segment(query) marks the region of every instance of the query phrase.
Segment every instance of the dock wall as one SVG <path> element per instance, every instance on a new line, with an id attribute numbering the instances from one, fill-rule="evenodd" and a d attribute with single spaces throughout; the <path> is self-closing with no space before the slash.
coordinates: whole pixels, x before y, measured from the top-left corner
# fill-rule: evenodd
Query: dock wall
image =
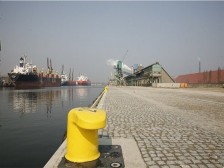
<path id="1" fill-rule="evenodd" d="M 152 87 L 161 88 L 180 88 L 181 86 L 181 84 L 179 83 L 154 83 L 153 82 Z"/>

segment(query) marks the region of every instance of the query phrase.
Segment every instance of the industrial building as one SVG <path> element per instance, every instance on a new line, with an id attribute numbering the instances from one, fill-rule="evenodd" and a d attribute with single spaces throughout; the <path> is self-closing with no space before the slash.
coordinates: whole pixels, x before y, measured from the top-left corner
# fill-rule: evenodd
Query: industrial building
<path id="1" fill-rule="evenodd" d="M 127 75 L 129 76 L 124 77 L 125 84 L 129 86 L 152 86 L 154 82 L 155 83 L 173 83 L 175 82 L 169 74 L 164 69 L 158 62 L 155 63 L 142 69 L 135 66 L 133 70 L 133 74 Z"/>
<path id="2" fill-rule="evenodd" d="M 175 81 L 179 83 L 183 83 L 196 84 L 224 84 L 224 70 L 221 70 L 219 67 L 218 70 L 208 71 L 196 73 L 190 74 L 181 75 L 176 78 Z"/>

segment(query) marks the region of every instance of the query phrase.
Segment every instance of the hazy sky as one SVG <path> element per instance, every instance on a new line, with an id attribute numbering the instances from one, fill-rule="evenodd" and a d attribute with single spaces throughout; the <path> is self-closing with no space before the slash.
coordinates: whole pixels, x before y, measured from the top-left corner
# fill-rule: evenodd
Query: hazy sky
<path id="1" fill-rule="evenodd" d="M 198 58 L 201 58 L 202 71 L 207 70 L 215 70 L 219 67 L 224 68 L 224 2 L 180 2 L 155 2 L 151 1 L 145 2 L 79 2 L 72 1 L 64 2 L 4 2 L 0 1 L 0 25 L 1 59 L 0 70 L 1 74 L 7 74 L 19 62 L 19 58 L 25 54 L 31 62 L 41 68 L 46 68 L 47 61 L 47 57 L 52 59 L 53 68 L 61 73 L 61 68 L 64 63 L 66 73 L 73 67 L 77 77 L 79 73 L 85 73 L 93 82 L 108 81 L 110 74 L 113 70 L 112 66 L 107 66 L 107 60 L 112 59 L 122 59 L 124 54 L 128 50 L 124 63 L 130 66 L 137 63 L 146 66 L 150 65 L 158 61 L 171 76 L 189 73 L 198 72 Z"/>

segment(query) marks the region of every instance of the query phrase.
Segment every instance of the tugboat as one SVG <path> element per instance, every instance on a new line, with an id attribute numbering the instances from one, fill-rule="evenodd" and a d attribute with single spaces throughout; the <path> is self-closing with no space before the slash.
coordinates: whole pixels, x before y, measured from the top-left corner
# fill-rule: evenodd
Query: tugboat
<path id="1" fill-rule="evenodd" d="M 47 73 L 44 73 L 43 71 L 39 73 L 37 71 L 37 66 L 32 64 L 28 62 L 26 62 L 26 56 L 20 58 L 20 60 L 19 67 L 17 64 L 16 66 L 8 75 L 13 82 L 15 83 L 15 87 L 18 89 L 30 89 L 46 87 L 56 87 L 61 85 L 61 79 L 59 75 L 53 73 L 53 70 L 51 62 L 51 59 L 49 64 L 49 60 L 47 57 L 47 63 L 48 69 Z"/>
<path id="2" fill-rule="evenodd" d="M 89 80 L 87 76 L 81 74 L 78 78 L 77 82 L 77 86 L 78 85 L 88 86 L 91 85 L 91 81 Z"/>

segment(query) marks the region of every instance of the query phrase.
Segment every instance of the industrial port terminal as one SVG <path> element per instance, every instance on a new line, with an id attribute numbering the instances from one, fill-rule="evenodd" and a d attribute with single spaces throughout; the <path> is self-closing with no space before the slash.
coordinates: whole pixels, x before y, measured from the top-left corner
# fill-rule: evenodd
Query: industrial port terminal
<path id="1" fill-rule="evenodd" d="M 224 70 L 220 68 L 216 70 L 212 70 L 201 72 L 200 67 L 199 68 L 199 72 L 188 74 L 180 75 L 176 77 L 172 77 L 172 75 L 167 72 L 159 62 L 154 63 L 145 67 L 141 64 L 135 64 L 131 67 L 131 71 L 126 69 L 126 65 L 120 60 L 116 60 L 114 64 L 114 72 L 109 81 L 110 85 L 137 86 L 141 86 L 164 87 L 223 87 L 224 83 Z M 69 76 L 64 73 L 64 65 L 62 66 L 62 70 L 61 74 L 53 72 L 52 64 L 47 57 L 47 71 L 45 75 L 42 70 L 41 72 L 37 72 L 37 67 L 34 65 L 32 65 L 28 62 L 26 62 L 26 57 L 20 57 L 20 64 L 9 73 L 8 72 L 8 76 L 0 77 L 0 86 L 10 87 L 14 86 L 19 87 L 27 85 L 35 86 L 39 87 L 48 86 L 65 86 L 72 85 L 70 86 L 79 85 L 91 85 L 91 83 L 87 76 L 81 74 L 76 82 L 73 78 L 74 69 L 71 74 L 71 70 L 70 68 Z M 38 79 L 41 77 L 43 79 Z M 33 81 L 35 77 L 35 82 Z"/>
<path id="2" fill-rule="evenodd" d="M 108 167 L 123 167 L 134 168 L 139 167 L 143 168 L 152 167 L 169 167 L 186 168 L 215 167 L 222 168 L 224 165 L 223 147 L 224 142 L 223 125 L 224 116 L 223 109 L 224 109 L 223 70 L 196 73 L 196 77 L 195 74 L 180 76 L 175 79 L 157 62 L 146 67 L 139 65 L 132 68 L 132 72 L 126 72 L 122 67 L 123 63 L 119 60 L 114 67 L 114 74 L 102 93 L 91 107 L 77 107 L 70 110 L 68 114 L 67 137 L 45 165 L 44 168 L 61 167 L 89 167 L 93 168 Z M 195 83 L 189 79 L 197 78 Z M 217 88 L 201 88 L 213 86 Z M 76 130 L 76 133 L 70 133 Z"/>
<path id="3" fill-rule="evenodd" d="M 47 2 L 37 1 L 29 2 L 25 1 L 17 2 L 0 1 L 0 141 L 0 168 L 224 168 L 224 21 L 224 1 L 126 1 L 61 1 Z"/>
<path id="4" fill-rule="evenodd" d="M 214 167 L 218 167 L 222 168 L 224 165 L 223 147 L 224 137 L 223 130 L 224 110 L 224 92 L 223 88 L 224 80 L 224 70 L 200 72 L 192 74 L 182 75 L 174 78 L 157 62 L 148 66 L 144 67 L 140 64 L 132 65 L 131 72 L 126 70 L 122 61 L 117 60 L 114 66 L 114 72 L 109 81 L 108 85 L 95 101 L 91 107 L 77 107 L 70 110 L 68 114 L 67 135 L 64 141 L 49 160 L 43 168 L 59 167 L 60 168 L 72 167 L 76 168 L 80 167 L 87 168 L 116 167 L 124 168 L 171 167 L 187 168 Z M 18 70 L 26 68 L 27 74 L 22 75 L 45 76 L 32 70 L 30 65 L 25 63 L 25 59 L 21 57 L 20 67 L 16 67 L 9 76 L 18 75 L 22 76 Z M 58 80 L 54 86 L 61 86 L 61 78 L 58 73 L 55 77 L 52 73 L 53 67 L 49 66 L 48 74 L 44 75 L 48 78 L 53 76 Z M 5 81 L 7 87 L 16 85 L 7 77 L 1 79 Z M 62 70 L 63 79 L 67 79 L 65 75 Z M 47 86 L 53 86 L 54 80 L 52 77 L 52 84 Z M 20 86 L 25 86 L 23 81 Z M 74 86 L 77 84 L 70 84 L 69 86 Z M 171 88 L 180 88 L 178 89 L 169 89 Z M 37 84 L 39 86 L 39 80 Z"/>

